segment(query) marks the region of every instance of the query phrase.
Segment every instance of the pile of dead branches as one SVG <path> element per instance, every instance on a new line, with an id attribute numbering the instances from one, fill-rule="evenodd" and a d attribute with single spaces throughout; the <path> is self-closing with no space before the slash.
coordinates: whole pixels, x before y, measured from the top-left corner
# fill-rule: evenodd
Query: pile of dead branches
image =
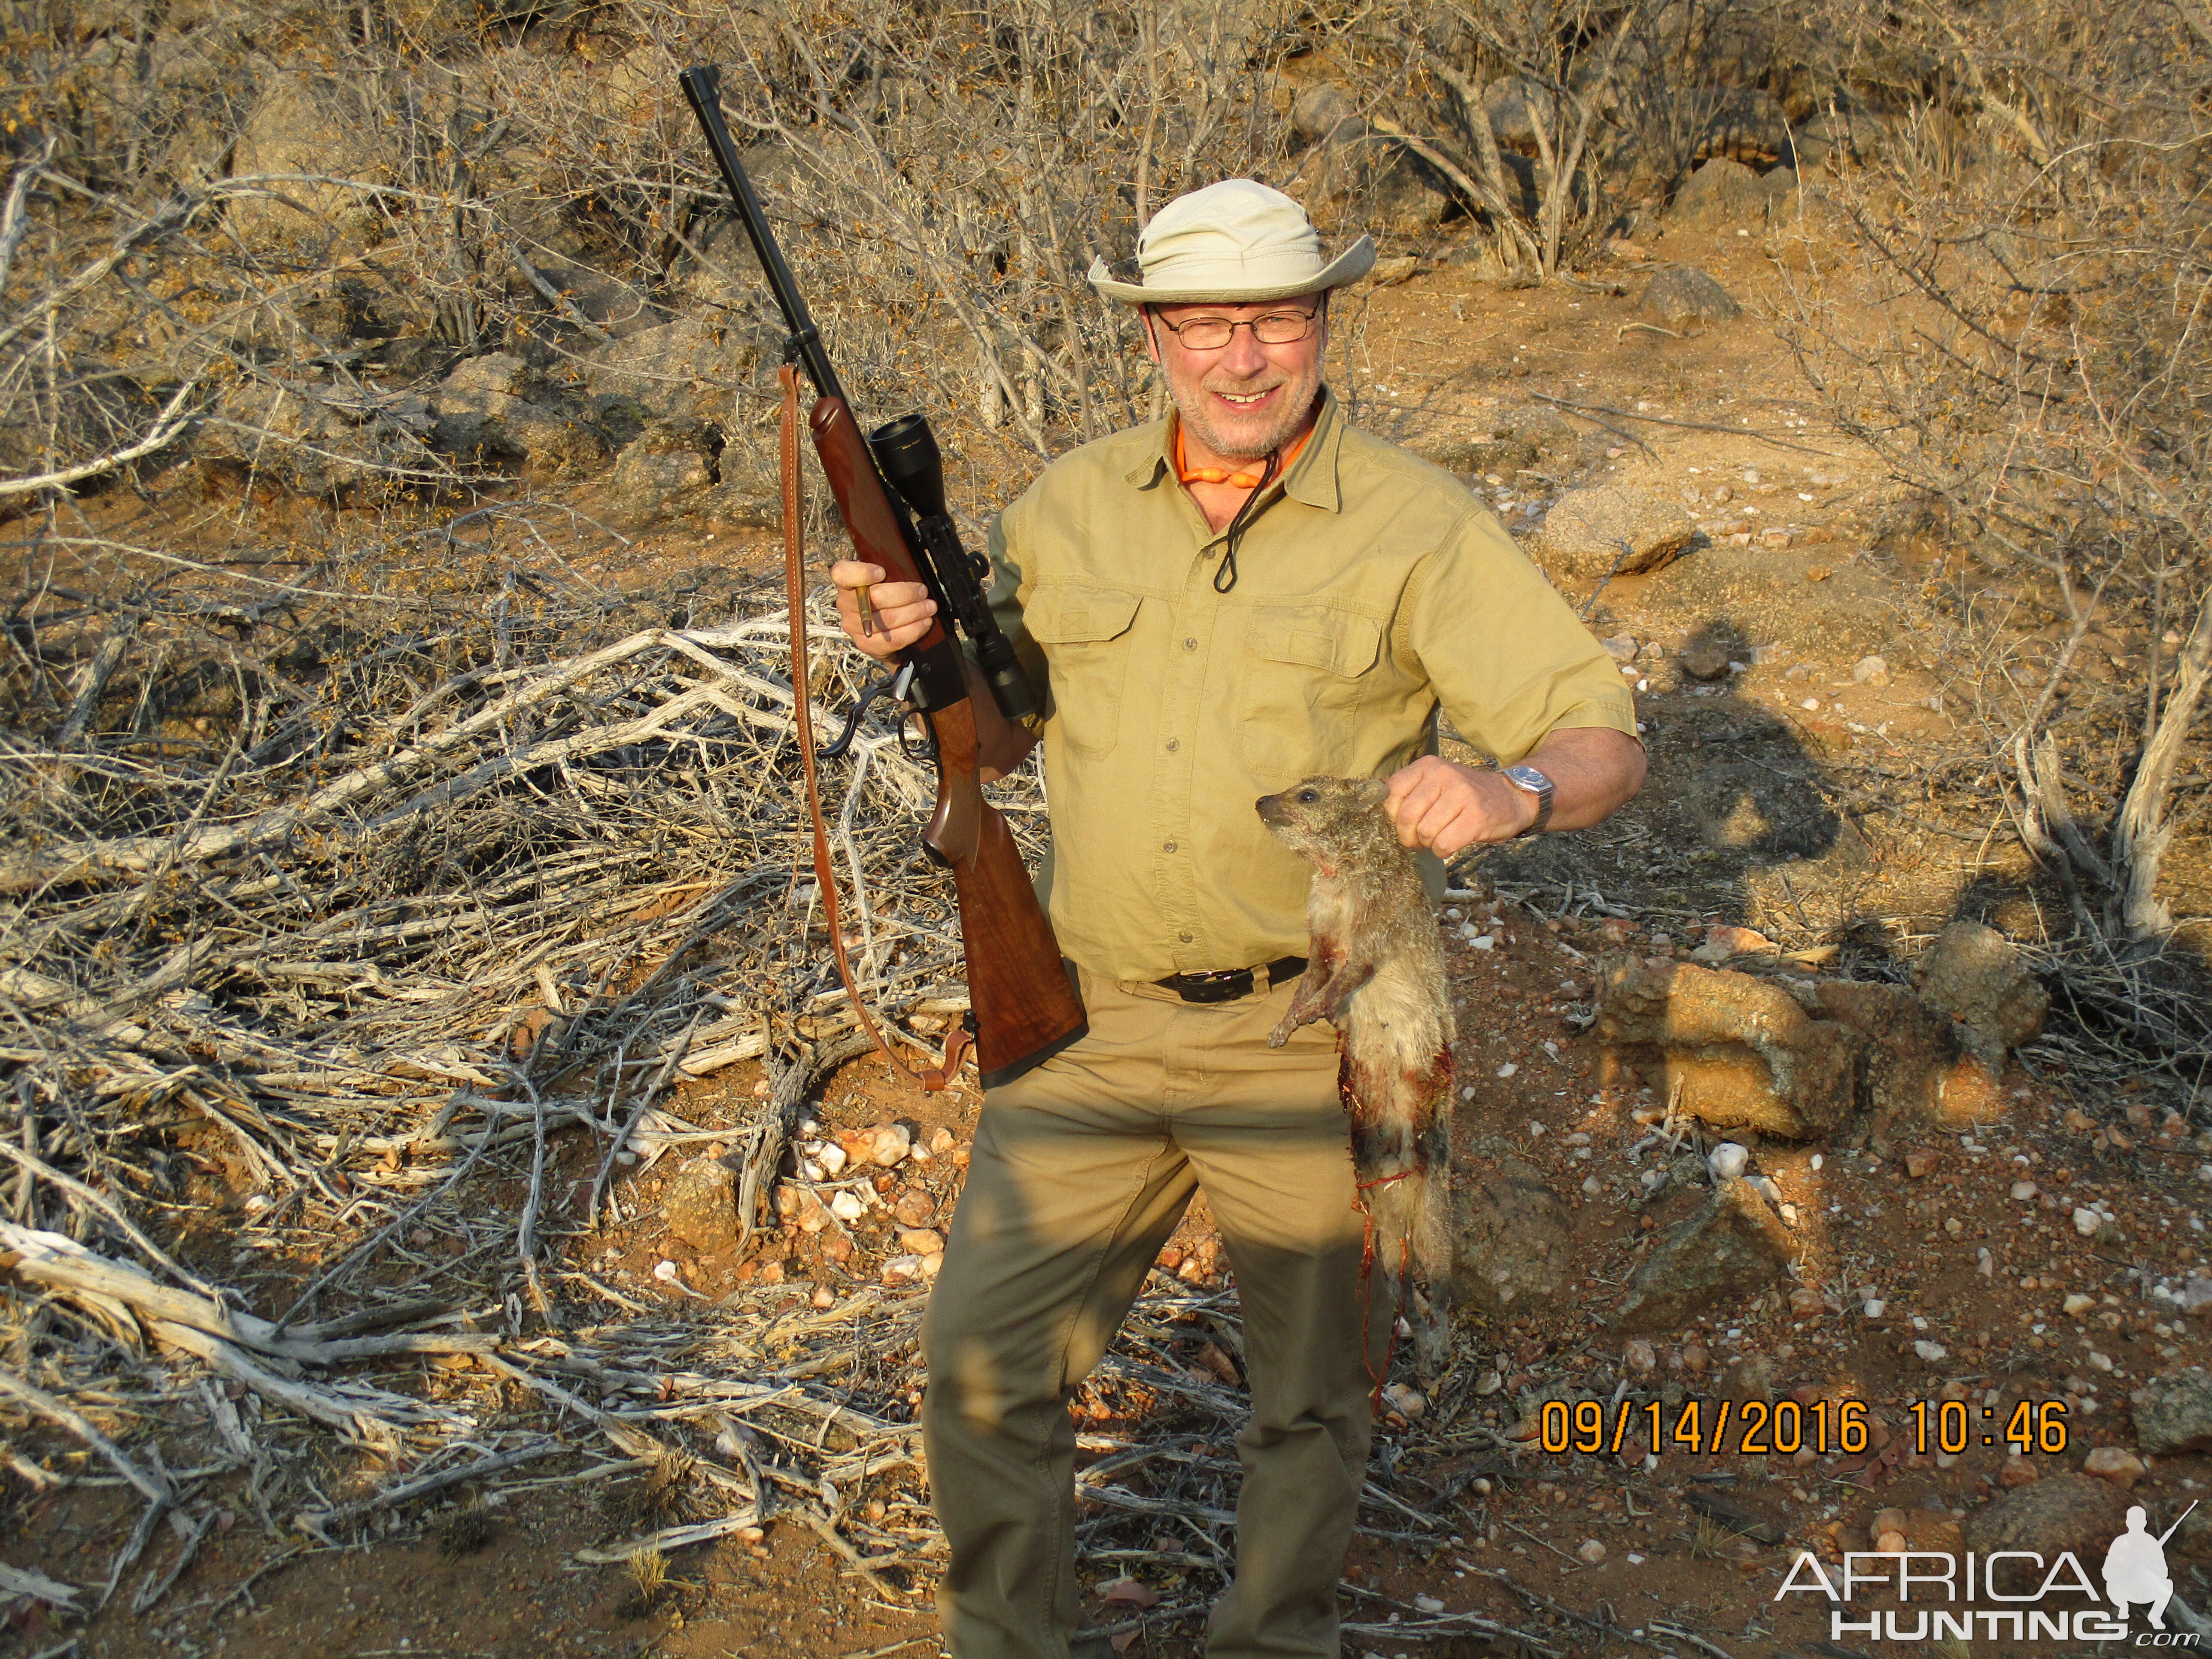
<path id="1" fill-rule="evenodd" d="M 502 1347 L 552 1310 L 538 1268 L 553 1238 L 618 1212 L 610 1173 L 672 1146 L 720 1137 L 746 1147 L 748 1218 L 764 1207 L 801 1094 L 853 1045 L 851 1011 L 833 975 L 804 835 L 784 612 L 641 628 L 639 603 L 512 568 L 490 606 L 362 595 L 349 622 L 329 568 L 260 596 L 147 586 L 127 609 L 43 602 L 46 644 L 80 636 L 65 699 L 19 696 L 0 753 L 10 832 L 0 865 L 0 1066 L 4 1066 L 9 1346 L 0 1389 L 106 1459 L 150 1501 L 146 1531 L 213 1472 L 251 1462 L 258 1503 L 287 1491 L 308 1516 L 343 1512 L 281 1448 L 329 1429 L 428 1469 L 513 1457 L 478 1407 L 424 1387 L 423 1356 L 476 1355 L 606 1429 L 605 1382 L 587 1408 L 565 1403 L 590 1345 Z M 933 775 L 890 718 L 870 715 L 824 783 L 857 974 L 891 1030 L 923 1003 L 936 1024 L 965 1004 L 951 891 L 918 851 Z M 671 1085 L 758 1055 L 778 1080 L 743 1124 L 702 1131 L 670 1109 Z M 135 1399 L 149 1387 L 161 1403 L 137 1415 L 209 1449 L 190 1480 L 126 1450 L 82 1399 Z M 813 613 L 815 726 L 836 732 L 873 667 Z M 550 1140 L 588 1138 L 589 1199 L 556 1206 L 544 1189 Z M 995 792 L 1025 842 L 1042 823 L 1033 775 Z M 764 1388 L 723 1400 L 810 1410 L 807 1389 Z M 227 1377 L 244 1400 L 177 1383 L 178 1362 Z M 624 1456 L 654 1455 L 648 1433 L 607 1429 Z M 624 1328 L 618 1363 L 646 1365 L 638 1330 Z M 878 1426 L 849 1412 L 850 1445 L 874 1444 Z M 18 1453 L 10 1465 L 36 1486 L 58 1477 Z M 328 647 L 311 677 L 301 638 Z"/>

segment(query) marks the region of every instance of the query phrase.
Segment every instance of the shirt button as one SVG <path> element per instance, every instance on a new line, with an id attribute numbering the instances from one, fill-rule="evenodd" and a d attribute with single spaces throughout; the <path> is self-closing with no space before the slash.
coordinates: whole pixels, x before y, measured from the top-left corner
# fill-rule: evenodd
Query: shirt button
<path id="1" fill-rule="evenodd" d="M 1179 738 L 1171 738 L 1166 741 L 1165 747 L 1168 752 L 1176 752 L 1179 748 Z"/>
<path id="2" fill-rule="evenodd" d="M 1188 933 L 1179 933 L 1179 941 L 1184 943 L 1191 943 L 1194 936 Z"/>
<path id="3" fill-rule="evenodd" d="M 1176 851 L 1178 843 L 1174 841 L 1168 841 L 1163 844 L 1163 850 L 1171 854 Z"/>
<path id="4" fill-rule="evenodd" d="M 1186 637 L 1182 643 L 1185 651 L 1194 651 L 1197 647 L 1197 641 L 1194 637 Z"/>

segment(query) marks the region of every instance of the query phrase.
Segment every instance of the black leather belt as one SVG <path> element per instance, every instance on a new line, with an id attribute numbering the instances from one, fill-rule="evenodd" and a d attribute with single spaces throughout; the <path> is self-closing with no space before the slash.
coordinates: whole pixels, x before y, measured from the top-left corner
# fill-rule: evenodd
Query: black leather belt
<path id="1" fill-rule="evenodd" d="M 1194 1003 L 1213 1003 L 1239 999 L 1252 994 L 1255 984 L 1254 969 L 1243 968 L 1235 969 L 1182 974 L 1159 979 L 1154 983 L 1176 992 L 1184 1001 Z M 1307 957 L 1288 956 L 1265 964 L 1271 988 L 1304 973 L 1309 964 Z"/>

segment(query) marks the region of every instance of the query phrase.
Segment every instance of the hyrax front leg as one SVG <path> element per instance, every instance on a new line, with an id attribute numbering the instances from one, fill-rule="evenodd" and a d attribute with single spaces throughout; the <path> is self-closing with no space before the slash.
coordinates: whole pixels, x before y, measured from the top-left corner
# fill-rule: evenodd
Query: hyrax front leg
<path id="1" fill-rule="evenodd" d="M 1267 1039 L 1271 1048 L 1283 1047 L 1297 1029 L 1317 1018 L 1337 1019 L 1352 994 L 1371 978 L 1376 969 L 1373 962 L 1347 963 L 1340 951 L 1316 948 L 1285 1015 Z"/>

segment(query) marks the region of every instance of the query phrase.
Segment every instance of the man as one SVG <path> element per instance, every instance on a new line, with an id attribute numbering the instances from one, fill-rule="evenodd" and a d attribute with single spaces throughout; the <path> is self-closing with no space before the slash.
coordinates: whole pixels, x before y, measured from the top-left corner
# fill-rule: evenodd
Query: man
<path id="1" fill-rule="evenodd" d="M 1175 413 L 1062 456 L 993 526 L 994 604 L 1049 702 L 1041 723 L 1054 841 L 1041 884 L 1061 949 L 1075 964 L 1091 1025 L 1086 1038 L 988 1098 L 924 1331 L 927 1472 L 952 1553 L 940 1601 L 956 1659 L 1038 1659 L 1106 1650 L 1079 1631 L 1070 1400 L 1110 1340 L 1195 1188 L 1206 1191 L 1238 1287 L 1253 1417 L 1241 1437 L 1237 1574 L 1209 1622 L 1212 1658 L 1338 1653 L 1336 1589 L 1369 1451 L 1370 1369 L 1387 1364 L 1389 1307 L 1361 1320 L 1361 1224 L 1329 1029 L 1308 1025 L 1279 1050 L 1266 1046 L 1304 964 L 1305 867 L 1266 831 L 1254 802 L 1309 774 L 1386 776 L 1400 840 L 1439 858 L 1532 830 L 1594 824 L 1635 792 L 1644 769 L 1631 703 L 1610 661 L 1482 506 L 1447 474 L 1347 425 L 1322 382 L 1328 292 L 1372 264 L 1367 238 L 1330 262 L 1293 201 L 1250 180 L 1228 180 L 1169 204 L 1140 236 L 1135 282 L 1091 270 L 1102 294 L 1139 306 L 1148 354 L 1165 374 Z M 832 569 L 848 635 L 878 657 L 918 639 L 934 608 L 924 590 L 849 560 Z M 1432 753 L 1439 703 L 1472 743 L 1523 770 L 1512 775 L 1449 764 Z M 1000 770 L 1019 761 L 1025 738 L 988 757 Z"/>

